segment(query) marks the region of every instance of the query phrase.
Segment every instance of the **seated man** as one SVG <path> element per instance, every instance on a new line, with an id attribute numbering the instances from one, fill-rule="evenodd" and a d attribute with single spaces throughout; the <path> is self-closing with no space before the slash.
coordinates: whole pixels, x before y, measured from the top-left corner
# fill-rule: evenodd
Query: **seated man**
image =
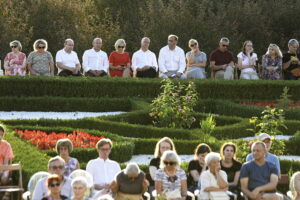
<path id="1" fill-rule="evenodd" d="M 279 178 L 280 179 L 281 172 L 280 168 L 280 164 L 279 160 L 277 156 L 269 152 L 271 148 L 272 142 L 271 136 L 270 135 L 265 133 L 261 133 L 258 137 L 258 140 L 264 143 L 266 147 L 267 153 L 265 157 L 265 160 L 269 162 L 274 164 L 278 170 Z M 253 160 L 253 155 L 252 153 L 248 155 L 247 154 L 246 160 L 247 162 Z"/>
<path id="2" fill-rule="evenodd" d="M 145 37 L 141 40 L 141 49 L 137 51 L 133 54 L 132 61 L 132 67 L 134 74 L 133 72 L 134 77 L 147 78 L 152 78 L 156 77 L 156 73 L 158 69 L 158 65 L 157 63 L 156 56 L 153 52 L 149 50 L 150 40 L 149 38 Z"/>
<path id="3" fill-rule="evenodd" d="M 159 53 L 159 65 L 160 77 L 163 78 L 181 78 L 183 79 L 187 77 L 184 73 L 186 65 L 186 61 L 184 52 L 181 48 L 177 46 L 178 37 L 175 35 L 169 35 L 168 38 L 168 45 L 162 48 L 161 49 Z"/>
<path id="4" fill-rule="evenodd" d="M 210 65 L 211 69 L 214 74 L 213 78 L 222 79 L 233 79 L 234 77 L 234 57 L 232 53 L 228 50 L 229 43 L 229 39 L 224 37 L 223 39 L 222 37 L 219 43 L 219 48 L 212 52 L 210 56 Z"/>
<path id="5" fill-rule="evenodd" d="M 81 66 L 76 52 L 73 51 L 74 45 L 74 41 L 71 39 L 66 39 L 64 44 L 64 48 L 56 53 L 56 65 L 58 69 L 58 75 L 61 76 L 81 76 L 81 71 L 80 73 Z"/>
<path id="6" fill-rule="evenodd" d="M 102 39 L 100 38 L 95 38 L 93 41 L 92 46 L 93 44 L 93 48 L 85 51 L 83 55 L 83 63 L 82 63 L 84 71 L 86 76 L 98 77 L 102 77 L 107 75 L 108 68 L 109 66 L 107 53 L 101 50 L 102 43 Z"/>
<path id="7" fill-rule="evenodd" d="M 63 176 L 65 169 L 65 162 L 60 156 L 56 156 L 56 157 L 50 159 L 48 163 L 48 172 L 51 174 L 55 174 L 61 177 L 62 178 L 61 189 L 61 195 L 68 197 L 71 197 L 72 193 L 71 184 L 71 179 Z M 38 181 L 35 187 L 33 194 L 32 200 L 40 200 L 44 197 L 48 195 L 48 188 L 47 181 L 48 177 L 45 177 Z"/>
<path id="8" fill-rule="evenodd" d="M 278 181 L 278 171 L 275 165 L 269 162 L 265 161 L 264 157 L 267 153 L 266 147 L 263 142 L 257 142 L 252 145 L 252 153 L 254 158 L 255 159 L 243 164 L 240 175 L 241 189 L 244 194 L 245 195 L 252 200 L 279 200 L 283 199 L 283 196 L 277 193 L 276 194 L 276 189 Z"/>
<path id="9" fill-rule="evenodd" d="M 99 140 L 97 144 L 96 145 L 97 150 L 99 154 L 99 158 L 95 159 L 89 161 L 86 168 L 86 171 L 90 173 L 93 177 L 94 186 L 95 190 L 99 190 L 101 194 L 107 194 L 109 193 L 111 188 L 110 186 L 113 181 L 115 176 L 121 171 L 121 169 L 118 163 L 109 159 L 109 155 L 111 151 L 112 147 L 112 143 L 110 139 L 102 138 L 104 139 Z"/>

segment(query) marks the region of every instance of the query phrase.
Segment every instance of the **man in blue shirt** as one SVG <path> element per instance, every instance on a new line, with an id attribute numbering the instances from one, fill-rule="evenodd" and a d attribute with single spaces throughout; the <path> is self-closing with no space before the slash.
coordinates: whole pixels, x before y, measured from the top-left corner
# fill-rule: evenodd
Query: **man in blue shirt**
<path id="1" fill-rule="evenodd" d="M 252 145 L 252 150 L 253 160 L 250 161 L 243 164 L 240 174 L 241 190 L 246 196 L 252 200 L 279 200 L 284 199 L 282 195 L 276 193 L 276 189 L 278 181 L 278 171 L 275 165 L 265 160 L 265 156 L 267 155 L 267 151 L 266 146 L 263 142 L 257 142 Z"/>

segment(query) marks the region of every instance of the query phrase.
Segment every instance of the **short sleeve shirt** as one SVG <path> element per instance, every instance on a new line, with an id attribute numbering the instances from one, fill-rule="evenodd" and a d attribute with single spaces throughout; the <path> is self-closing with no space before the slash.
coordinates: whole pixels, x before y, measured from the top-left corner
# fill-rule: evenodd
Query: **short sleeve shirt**
<path id="1" fill-rule="evenodd" d="M 145 174 L 142 172 L 140 172 L 136 178 L 135 177 L 134 181 L 130 180 L 126 174 L 125 175 L 124 171 L 121 171 L 118 175 L 117 173 L 116 180 L 119 187 L 119 191 L 126 194 L 141 194 L 143 189 L 143 182 L 145 178 Z"/>
<path id="2" fill-rule="evenodd" d="M 197 185 L 198 183 L 194 181 L 194 180 L 190 172 L 191 171 L 193 170 L 197 170 L 200 175 L 202 171 L 202 167 L 200 165 L 198 160 L 191 160 L 188 165 L 188 185 Z"/>
<path id="3" fill-rule="evenodd" d="M 220 162 L 221 166 L 221 170 L 225 171 L 227 175 L 228 181 L 229 182 L 233 182 L 234 180 L 234 179 L 236 172 L 240 171 L 240 170 L 242 166 L 243 165 L 239 162 L 235 160 L 233 160 L 233 165 L 229 168 L 223 166 L 222 163 L 223 162 Z"/>
<path id="4" fill-rule="evenodd" d="M 181 192 L 181 181 L 188 179 L 186 177 L 186 176 L 185 172 L 181 169 L 177 169 L 175 175 L 173 176 L 168 176 L 164 169 L 160 169 L 156 171 L 156 176 L 155 180 L 158 181 L 162 182 L 162 191 L 166 190 L 171 191 L 176 190 L 180 190 Z"/>
<path id="5" fill-rule="evenodd" d="M 37 52 L 32 52 L 29 54 L 27 62 L 30 63 L 33 70 L 39 73 L 45 73 L 50 72 L 50 68 L 49 63 L 54 63 L 53 58 L 50 52 L 46 51 L 45 53 L 41 54 L 35 53 Z"/>
<path id="6" fill-rule="evenodd" d="M 300 61 L 300 54 L 296 54 L 286 53 L 284 54 L 283 55 L 282 62 L 285 63 L 289 62 L 291 59 L 291 57 L 297 57 Z M 295 63 L 292 62 L 287 69 L 287 71 L 290 71 L 294 69 L 299 67 L 297 60 Z"/>
<path id="7" fill-rule="evenodd" d="M 1 141 L 0 142 L 0 164 L 3 164 L 4 163 L 4 159 L 13 159 L 14 157 L 13 152 L 11 146 L 7 141 L 3 140 Z"/>
<path id="8" fill-rule="evenodd" d="M 130 64 L 130 57 L 128 52 L 124 52 L 123 54 L 120 54 L 114 51 L 114 52 L 111 53 L 109 57 L 109 63 L 110 63 L 114 66 L 122 66 L 120 65 L 128 66 L 126 65 Z"/>
<path id="9" fill-rule="evenodd" d="M 256 61 L 258 60 L 257 55 L 256 53 L 252 53 L 250 57 L 249 57 L 242 52 L 241 52 L 236 56 L 242 60 L 242 65 L 250 65 L 250 60 L 253 59 Z M 252 68 L 246 68 L 241 70 L 243 71 L 241 72 L 252 72 L 255 70 Z"/>
<path id="10" fill-rule="evenodd" d="M 210 57 L 210 61 L 215 61 L 215 65 L 220 65 L 229 64 L 230 62 L 234 62 L 234 58 L 233 54 L 229 51 L 222 52 L 221 50 L 217 49 L 211 53 Z"/>
<path id="11" fill-rule="evenodd" d="M 158 170 L 159 168 L 160 162 L 160 158 L 159 157 L 151 159 L 150 164 L 150 166 L 153 166 L 157 168 Z"/>

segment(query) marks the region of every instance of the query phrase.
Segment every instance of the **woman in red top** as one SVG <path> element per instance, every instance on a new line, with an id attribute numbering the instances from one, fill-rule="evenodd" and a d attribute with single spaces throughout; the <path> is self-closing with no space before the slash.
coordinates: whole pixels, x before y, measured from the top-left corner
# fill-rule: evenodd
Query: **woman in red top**
<path id="1" fill-rule="evenodd" d="M 130 57 L 128 52 L 125 52 L 126 43 L 124 39 L 118 39 L 115 44 L 115 47 L 116 51 L 112 52 L 109 57 L 109 62 L 110 76 L 113 77 L 131 77 L 130 61 Z"/>
<path id="2" fill-rule="evenodd" d="M 26 74 L 26 56 L 25 54 L 21 52 L 22 48 L 22 46 L 20 42 L 16 40 L 9 43 L 12 50 L 12 52 L 8 53 L 5 58 L 4 60 L 4 64 L 5 74 L 8 75 L 16 75 L 25 76 Z"/>

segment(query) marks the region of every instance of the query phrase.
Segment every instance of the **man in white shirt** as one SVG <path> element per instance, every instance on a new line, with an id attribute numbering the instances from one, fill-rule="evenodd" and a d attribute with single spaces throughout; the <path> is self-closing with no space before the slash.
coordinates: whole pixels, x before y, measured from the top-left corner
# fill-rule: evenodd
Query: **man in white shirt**
<path id="1" fill-rule="evenodd" d="M 112 143 L 110 139 L 102 138 L 104 139 L 99 140 L 96 146 L 99 156 L 97 159 L 90 160 L 87 165 L 86 167 L 86 171 L 90 173 L 93 176 L 94 188 L 99 191 L 102 195 L 110 192 L 110 185 L 114 179 L 115 175 L 119 173 L 121 169 L 118 163 L 109 159 L 109 155 L 111 151 L 112 147 Z"/>
<path id="2" fill-rule="evenodd" d="M 107 74 L 108 68 L 109 66 L 107 53 L 101 50 L 102 44 L 102 39 L 100 38 L 95 38 L 93 41 L 93 48 L 85 51 L 83 55 L 83 63 L 82 63 L 84 71 L 86 76 L 99 77 L 106 76 Z"/>
<path id="3" fill-rule="evenodd" d="M 159 53 L 159 65 L 160 77 L 163 78 L 186 78 L 186 76 L 184 73 L 186 67 L 186 63 L 184 51 L 181 48 L 177 46 L 178 38 L 176 35 L 169 35 L 168 38 L 168 45 L 162 48 L 161 49 Z"/>
<path id="4" fill-rule="evenodd" d="M 149 50 L 150 40 L 148 37 L 144 37 L 141 41 L 141 49 L 137 51 L 133 54 L 132 61 L 132 65 L 133 73 L 134 77 L 147 78 L 152 78 L 156 77 L 156 74 L 158 70 L 158 66 L 156 56 L 153 52 Z"/>
<path id="5" fill-rule="evenodd" d="M 55 157 L 50 159 L 48 163 L 48 172 L 51 174 L 55 174 L 62 177 L 61 190 L 61 195 L 68 197 L 71 197 L 72 193 L 71 184 L 71 179 L 63 176 L 65 169 L 65 162 L 61 157 L 57 156 Z M 44 197 L 48 195 L 48 188 L 47 181 L 48 177 L 46 177 L 39 180 L 36 185 L 33 193 L 32 200 L 40 200 Z"/>
<path id="6" fill-rule="evenodd" d="M 61 76 L 81 76 L 81 71 L 80 73 L 81 66 L 76 52 L 73 51 L 74 45 L 74 41 L 71 39 L 66 39 L 64 44 L 64 48 L 56 53 L 56 65 L 58 69 L 58 75 Z"/>

